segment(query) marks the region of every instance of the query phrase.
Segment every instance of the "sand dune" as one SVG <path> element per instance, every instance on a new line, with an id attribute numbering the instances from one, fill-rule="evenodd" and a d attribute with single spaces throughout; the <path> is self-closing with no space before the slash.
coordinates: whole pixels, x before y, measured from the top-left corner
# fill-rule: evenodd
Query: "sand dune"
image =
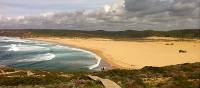
<path id="1" fill-rule="evenodd" d="M 42 37 L 38 38 L 33 38 L 31 39 L 45 41 L 63 44 L 70 45 L 84 49 L 86 49 L 94 52 L 101 57 L 106 61 L 112 65 L 113 67 L 120 68 L 141 68 L 145 66 L 162 66 L 178 64 L 185 63 L 200 62 L 200 43 L 198 40 L 188 41 L 173 41 L 175 40 L 167 41 L 161 40 L 157 41 L 155 38 L 153 41 L 117 41 L 106 39 L 95 39 L 71 38 L 65 38 L 45 37 Z M 179 50 L 183 50 L 187 52 L 185 53 L 180 53 Z M 166 39 L 168 38 L 163 38 Z"/>

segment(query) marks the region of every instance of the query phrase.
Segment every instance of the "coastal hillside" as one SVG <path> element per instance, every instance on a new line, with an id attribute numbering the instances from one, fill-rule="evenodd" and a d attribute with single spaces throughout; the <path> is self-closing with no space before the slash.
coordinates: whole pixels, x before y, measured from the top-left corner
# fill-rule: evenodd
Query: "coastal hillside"
<path id="1" fill-rule="evenodd" d="M 200 63 L 198 62 L 196 63 L 188 63 L 176 65 L 167 66 L 163 67 L 155 67 L 147 66 L 141 69 L 137 70 L 122 70 L 118 69 L 106 71 L 94 72 L 83 72 L 79 73 L 67 72 L 54 72 L 37 70 L 17 69 L 5 67 L 1 67 L 0 70 L 0 87 L 3 88 L 13 88 L 11 87 L 20 88 L 40 88 L 38 87 L 47 88 L 103 88 L 103 86 L 100 82 L 96 81 L 93 80 L 88 77 L 88 75 L 93 75 L 112 80 L 116 83 L 123 88 L 199 88 L 200 86 Z"/>
<path id="2" fill-rule="evenodd" d="M 22 37 L 58 37 L 73 37 L 90 38 L 102 38 L 119 39 L 125 39 L 138 38 L 142 38 L 154 36 L 161 37 L 166 37 L 183 38 L 200 38 L 200 29 L 188 29 L 180 30 L 162 31 L 147 30 L 141 31 L 132 30 L 120 31 L 106 31 L 102 30 L 92 31 L 72 30 L 61 30 L 43 29 L 11 29 L 9 30 L 5 29 L 1 29 L 0 32 L 0 36 L 5 36 Z"/>
<path id="3" fill-rule="evenodd" d="M 199 46 L 200 30 L 198 29 L 177 30 L 169 31 L 154 31 L 150 30 L 140 31 L 133 31 L 129 30 L 125 31 L 91 31 L 69 30 L 50 30 L 46 29 L 40 30 L 21 30 L 18 29 L 14 30 L 0 30 L 0 36 L 13 37 L 21 37 L 21 39 L 45 41 L 51 43 L 63 45 L 71 45 L 77 48 L 79 48 L 93 52 L 102 58 L 103 63 L 99 63 L 104 66 L 105 62 L 113 67 L 110 71 L 103 67 L 100 71 L 78 72 L 60 71 L 52 70 L 54 71 L 37 69 L 38 70 L 17 68 L 8 67 L 0 66 L 0 88 L 65 88 L 104 88 L 104 85 L 100 81 L 96 81 L 90 78 L 91 75 L 99 77 L 103 79 L 108 79 L 112 81 L 118 85 L 123 88 L 200 88 L 200 73 L 199 50 Z M 13 41 L 10 41 L 12 42 L 11 46 L 18 47 L 23 46 L 19 44 L 13 45 Z M 134 69 L 137 65 L 142 68 Z M 3 61 L 6 57 L 2 57 Z M 16 39 L 15 42 L 19 43 Z"/>

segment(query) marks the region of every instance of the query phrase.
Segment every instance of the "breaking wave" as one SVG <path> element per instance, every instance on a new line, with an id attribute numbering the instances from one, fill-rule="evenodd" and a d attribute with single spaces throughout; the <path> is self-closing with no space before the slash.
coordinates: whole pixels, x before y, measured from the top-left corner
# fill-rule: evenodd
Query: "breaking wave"
<path id="1" fill-rule="evenodd" d="M 56 57 L 56 55 L 51 53 L 46 53 L 48 54 L 40 54 L 28 59 L 25 59 L 19 60 L 16 62 L 33 62 L 46 61 L 51 60 Z"/>
<path id="2" fill-rule="evenodd" d="M 90 68 L 88 69 L 93 69 L 98 67 L 99 66 L 101 61 L 101 57 L 100 57 L 94 53 L 86 50 L 75 48 L 71 48 L 72 50 L 81 51 L 89 54 L 95 57 L 96 60 L 97 58 L 97 60 L 96 64 L 94 64 L 86 67 Z"/>
<path id="3" fill-rule="evenodd" d="M 32 41 L 31 40 L 27 40 L 18 38 L 14 37 L 16 38 L 10 37 L 0 37 L 0 42 L 14 42 L 27 43 L 32 43 Z"/>
<path id="4" fill-rule="evenodd" d="M 76 69 L 81 70 L 90 70 L 95 69 L 99 66 L 101 61 L 101 57 L 100 57 L 94 53 L 87 50 L 76 48 L 70 46 L 66 46 L 62 45 L 39 41 L 35 41 L 23 39 L 12 37 L 1 37 L 0 35 L 0 51 L 1 49 L 0 56 L 0 64 L 6 65 L 10 66 L 8 65 L 19 67 L 29 67 L 31 68 L 35 66 L 37 67 L 38 65 L 38 69 L 42 68 L 45 69 L 63 69 L 63 67 L 66 67 L 65 70 L 69 70 L 68 69 L 72 70 Z M 31 65 L 28 65 L 32 63 L 37 63 L 37 65 Z M 49 67 L 49 65 L 53 65 L 56 67 Z M 54 59 L 56 60 L 51 60 Z"/>
<path id="5" fill-rule="evenodd" d="M 27 45 L 15 44 L 10 44 L 12 45 L 4 46 L 2 47 L 8 47 L 8 50 L 6 51 L 38 51 L 45 50 L 49 50 L 49 48 L 38 46 Z"/>

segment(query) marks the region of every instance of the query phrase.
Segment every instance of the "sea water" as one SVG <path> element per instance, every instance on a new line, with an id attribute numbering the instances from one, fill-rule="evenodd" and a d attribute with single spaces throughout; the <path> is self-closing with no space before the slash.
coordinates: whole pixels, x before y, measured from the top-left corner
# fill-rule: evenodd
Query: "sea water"
<path id="1" fill-rule="evenodd" d="M 95 54 L 89 51 L 84 50 L 76 48 L 70 46 L 66 46 L 55 44 L 45 42 L 37 41 L 22 39 L 14 37 L 0 37 L 0 65 L 5 66 L 17 68 L 28 69 L 48 70 L 59 71 L 91 71 L 98 67 L 101 61 L 101 58 Z"/>

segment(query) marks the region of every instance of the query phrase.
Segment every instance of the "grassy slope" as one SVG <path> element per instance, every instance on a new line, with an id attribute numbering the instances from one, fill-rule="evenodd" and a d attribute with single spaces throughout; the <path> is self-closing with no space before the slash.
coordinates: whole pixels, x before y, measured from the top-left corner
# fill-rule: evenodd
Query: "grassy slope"
<path id="1" fill-rule="evenodd" d="M 108 71 L 98 72 L 73 73 L 61 72 L 57 72 L 37 71 L 31 71 L 35 74 L 27 77 L 26 73 L 26 69 L 20 72 L 7 75 L 1 75 L 0 78 L 0 85 L 3 86 L 19 86 L 19 85 L 23 86 L 42 87 L 50 87 L 55 88 L 59 87 L 64 88 L 62 87 L 68 88 L 72 87 L 85 88 L 100 88 L 104 87 L 98 82 L 96 82 L 92 80 L 87 77 L 88 74 L 110 79 L 114 81 L 123 88 L 199 88 L 200 86 L 200 63 L 194 63 L 190 64 L 186 63 L 186 64 L 177 65 L 162 67 L 144 67 L 143 69 L 137 70 L 124 70 L 116 69 Z M 11 72 L 16 71 L 16 69 L 6 68 L 0 68 L 6 72 Z"/>

